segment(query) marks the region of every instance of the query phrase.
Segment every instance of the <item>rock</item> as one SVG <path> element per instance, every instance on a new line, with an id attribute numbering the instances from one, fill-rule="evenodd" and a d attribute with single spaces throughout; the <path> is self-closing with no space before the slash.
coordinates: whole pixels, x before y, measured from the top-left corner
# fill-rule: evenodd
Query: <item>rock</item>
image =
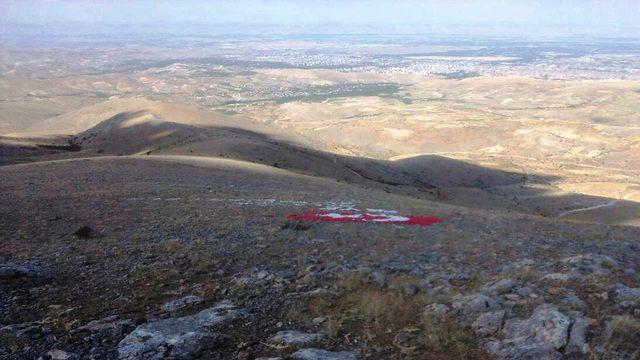
<path id="1" fill-rule="evenodd" d="M 321 277 L 319 273 L 315 272 L 305 274 L 302 278 L 298 279 L 300 283 L 305 284 L 311 286 L 317 286 Z"/>
<path id="2" fill-rule="evenodd" d="M 606 275 L 610 273 L 610 269 L 619 267 L 619 263 L 609 256 L 589 253 L 589 254 L 578 255 L 565 258 L 561 260 L 562 263 L 570 266 L 574 272 L 585 275 L 591 274 L 602 275 Z"/>
<path id="3" fill-rule="evenodd" d="M 482 314 L 477 319 L 472 325 L 474 329 L 476 334 L 480 336 L 488 336 L 494 334 L 500 330 L 502 326 L 502 322 L 504 318 L 505 314 L 505 310 L 501 310 Z"/>
<path id="4" fill-rule="evenodd" d="M 51 359 L 52 360 L 66 360 L 74 358 L 74 355 L 65 351 L 57 349 L 52 349 L 47 352 L 47 354 Z"/>
<path id="5" fill-rule="evenodd" d="M 241 310 L 236 310 L 233 304 L 228 301 L 223 301 L 210 308 L 199 312 L 193 315 L 175 318 L 171 318 L 140 325 L 120 342 L 118 346 L 118 354 L 120 359 L 156 359 L 168 356 L 181 359 L 189 358 L 206 348 L 216 345 L 226 337 L 209 329 L 214 326 L 243 315 Z"/>
<path id="6" fill-rule="evenodd" d="M 292 330 L 286 330 L 284 331 L 280 331 L 273 336 L 268 340 L 269 343 L 280 344 L 290 346 L 296 346 L 307 345 L 315 343 L 321 341 L 325 338 L 325 335 L 320 333 L 306 333 L 298 331 Z"/>
<path id="7" fill-rule="evenodd" d="M 280 357 L 260 357 L 258 358 L 254 359 L 256 360 L 282 360 L 282 358 Z"/>
<path id="8" fill-rule="evenodd" d="M 471 281 L 471 276 L 467 274 L 461 273 L 457 273 L 453 274 L 436 274 L 428 276 L 426 280 L 431 283 L 446 283 L 450 285 L 454 285 L 458 286 L 467 282 Z"/>
<path id="9" fill-rule="evenodd" d="M 586 341 L 586 337 L 589 324 L 589 320 L 584 317 L 579 317 L 574 320 L 570 330 L 569 340 L 565 350 L 565 355 L 573 354 L 577 354 L 584 355 L 588 353 L 590 349 L 589 345 Z"/>
<path id="10" fill-rule="evenodd" d="M 534 343 L 551 346 L 556 349 L 562 348 L 567 342 L 570 324 L 571 324 L 569 317 L 561 313 L 555 306 L 548 304 L 544 304 L 537 307 L 530 318 L 525 320 L 514 319 L 507 321 L 504 327 L 505 338 L 514 344 L 530 344 Z"/>
<path id="11" fill-rule="evenodd" d="M 535 261 L 531 259 L 524 259 L 504 266 L 503 267 L 501 271 L 504 272 L 511 272 L 517 269 L 527 268 L 531 267 L 535 265 Z"/>
<path id="12" fill-rule="evenodd" d="M 583 309 L 587 307 L 587 303 L 575 295 L 573 294 L 568 294 L 560 297 L 560 302 L 574 309 Z"/>
<path id="13" fill-rule="evenodd" d="M 92 238 L 96 236 L 96 233 L 90 226 L 84 225 L 79 228 L 72 234 L 76 236 L 76 237 L 84 239 L 88 239 Z"/>
<path id="14" fill-rule="evenodd" d="M 303 360 L 356 360 L 356 356 L 355 352 L 346 351 L 334 352 L 323 350 L 321 349 L 308 348 L 304 349 L 301 349 L 290 355 L 290 359 Z"/>
<path id="15" fill-rule="evenodd" d="M 551 274 L 547 274 L 540 279 L 544 282 L 559 283 L 564 283 L 572 281 L 579 282 L 583 280 L 583 277 L 577 274 L 571 273 L 549 273 Z"/>
<path id="16" fill-rule="evenodd" d="M 418 345 L 417 340 L 416 342 L 416 337 L 406 332 L 400 332 L 393 338 L 392 344 L 400 350 L 401 354 L 409 355 L 414 353 Z"/>
<path id="17" fill-rule="evenodd" d="M 501 307 L 497 301 L 492 298 L 482 294 L 475 294 L 466 296 L 454 298 L 453 308 L 460 312 L 462 315 L 467 316 L 475 315 L 491 311 L 495 311 L 500 310 Z"/>
<path id="18" fill-rule="evenodd" d="M 563 358 L 562 354 L 552 347 L 543 345 L 536 344 L 527 345 L 521 346 L 515 349 L 508 355 L 507 359 L 520 360 L 560 360 Z"/>
<path id="19" fill-rule="evenodd" d="M 542 346 L 536 344 L 530 345 L 524 345 L 517 348 L 513 348 L 505 347 L 503 343 L 499 341 L 492 341 L 485 344 L 483 348 L 487 353 L 498 359 L 519 360 L 559 360 L 563 358 L 562 354 L 552 347 Z"/>
<path id="20" fill-rule="evenodd" d="M 169 302 L 162 305 L 162 310 L 166 312 L 175 312 L 182 309 L 186 308 L 186 307 L 200 303 L 204 300 L 198 296 L 191 295 Z"/>
<path id="21" fill-rule="evenodd" d="M 630 288 L 622 284 L 617 284 L 611 292 L 609 296 L 613 299 L 618 306 L 622 308 L 628 308 L 640 306 L 640 288 Z"/>
<path id="22" fill-rule="evenodd" d="M 38 321 L 30 322 L 15 324 L 8 325 L 0 328 L 0 335 L 6 334 L 10 335 L 16 339 L 20 340 L 28 338 L 30 334 L 39 334 L 44 331 L 42 322 Z"/>
<path id="23" fill-rule="evenodd" d="M 431 304 L 426 306 L 423 310 L 423 315 L 443 315 L 447 313 L 450 309 L 449 305 L 438 303 L 433 303 Z"/>
<path id="24" fill-rule="evenodd" d="M 517 290 L 517 294 L 523 297 L 527 297 L 531 295 L 533 293 L 533 289 L 525 286 Z"/>
<path id="25" fill-rule="evenodd" d="M 508 279 L 503 279 L 483 285 L 482 290 L 485 293 L 491 295 L 501 295 L 513 292 L 517 290 L 518 284 L 514 280 Z"/>
<path id="26" fill-rule="evenodd" d="M 558 351 L 567 344 L 571 322 L 570 318 L 562 313 L 554 306 L 550 304 L 543 304 L 536 308 L 530 318 L 522 320 L 518 319 L 507 320 L 503 328 L 504 340 L 487 343 L 485 349 L 490 353 L 500 358 L 513 359 L 554 359 L 563 357 Z"/>
<path id="27" fill-rule="evenodd" d="M 316 288 L 316 289 L 305 292 L 292 294 L 291 296 L 296 297 L 316 297 L 328 295 L 332 295 L 334 293 L 324 288 Z"/>
<path id="28" fill-rule="evenodd" d="M 86 324 L 75 329 L 72 333 L 76 333 L 82 331 L 96 332 L 105 331 L 115 331 L 120 332 L 126 328 L 133 326 L 133 322 L 129 319 L 125 320 L 118 320 L 118 315 L 114 315 L 98 320 L 94 320 Z"/>
<path id="29" fill-rule="evenodd" d="M 0 264 L 0 279 L 7 278 L 23 277 L 38 278 L 52 278 L 55 276 L 55 272 L 52 268 L 32 263 L 28 263 L 21 265 L 10 263 Z"/>
<path id="30" fill-rule="evenodd" d="M 327 320 L 327 317 L 314 317 L 316 318 L 312 319 L 312 323 L 316 325 L 319 325 L 323 323 Z"/>
<path id="31" fill-rule="evenodd" d="M 421 289 L 417 286 L 413 284 L 412 284 L 404 287 L 403 291 L 405 295 L 409 296 L 413 296 L 417 294 L 420 290 Z"/>
<path id="32" fill-rule="evenodd" d="M 369 275 L 371 281 L 377 284 L 381 287 L 385 287 L 387 284 L 387 278 L 382 272 L 378 271 L 374 271 Z"/>
<path id="33" fill-rule="evenodd" d="M 519 301 L 521 298 L 521 296 L 517 294 L 506 294 L 505 293 L 504 298 L 508 300 L 508 301 L 515 302 Z"/>

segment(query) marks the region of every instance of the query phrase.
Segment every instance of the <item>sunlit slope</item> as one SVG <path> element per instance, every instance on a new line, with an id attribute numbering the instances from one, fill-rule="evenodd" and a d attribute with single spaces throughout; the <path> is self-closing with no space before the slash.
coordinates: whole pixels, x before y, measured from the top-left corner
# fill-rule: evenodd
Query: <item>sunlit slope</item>
<path id="1" fill-rule="evenodd" d="M 441 124 L 444 133 L 423 130 L 426 138 L 434 140 L 428 146 L 450 143 L 446 148 L 455 148 L 467 138 L 490 144 L 499 140 L 503 145 L 486 146 L 477 151 L 469 150 L 482 145 L 469 141 L 465 142 L 469 151 L 440 151 L 413 153 L 407 150 L 423 149 L 407 137 L 403 147 L 401 138 L 410 133 L 397 130 L 404 125 L 400 120 L 393 125 L 397 128 L 382 127 L 380 144 L 368 144 L 369 154 L 362 154 L 366 144 L 362 142 L 352 148 L 343 141 L 345 137 L 365 139 L 370 132 L 376 133 L 380 126 L 376 121 L 357 120 L 334 137 L 344 148 L 355 149 L 350 155 L 330 150 L 333 144 L 320 131 L 309 131 L 299 128 L 293 129 L 271 123 L 261 123 L 242 115 L 229 115 L 171 103 L 136 98 L 111 100 L 50 119 L 42 130 L 49 133 L 67 133 L 75 131 L 74 141 L 81 146 L 81 153 L 90 156 L 121 155 L 160 155 L 223 158 L 259 164 L 303 174 L 361 185 L 393 193 L 465 207 L 532 214 L 578 220 L 619 224 L 635 224 L 636 211 L 640 206 L 633 195 L 625 193 L 620 196 L 597 190 L 607 187 L 628 189 L 634 183 L 635 175 L 628 172 L 624 181 L 619 172 L 603 171 L 602 167 L 570 168 L 560 171 L 558 162 L 538 159 L 539 154 L 520 150 L 504 132 L 517 130 L 514 124 L 495 129 L 493 136 L 482 136 L 471 127 L 468 132 Z M 386 159 L 376 158 L 375 152 L 392 143 L 384 139 L 396 136 L 396 152 L 408 151 Z M 596 211 L 601 208 L 614 211 L 621 216 L 600 216 Z M 535 141 L 544 143 L 545 132 L 541 130 Z M 600 179 L 601 186 L 580 185 Z M 532 156 L 516 155 L 509 151 L 520 151 Z M 567 128 L 563 130 L 566 135 L 575 130 Z M 453 123 L 462 124 L 462 119 L 453 119 Z"/>

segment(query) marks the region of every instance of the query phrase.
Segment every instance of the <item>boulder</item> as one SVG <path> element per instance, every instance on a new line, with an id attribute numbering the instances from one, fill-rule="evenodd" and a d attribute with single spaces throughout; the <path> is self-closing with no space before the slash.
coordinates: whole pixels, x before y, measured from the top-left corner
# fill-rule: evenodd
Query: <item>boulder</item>
<path id="1" fill-rule="evenodd" d="M 118 346 L 118 353 L 119 359 L 157 359 L 167 357 L 179 359 L 192 358 L 201 351 L 216 345 L 224 339 L 224 335 L 212 331 L 211 328 L 224 322 L 242 316 L 242 311 L 236 309 L 231 302 L 223 301 L 210 308 L 199 312 L 193 315 L 175 318 L 170 318 L 140 325 L 120 342 Z"/>
<path id="2" fill-rule="evenodd" d="M 76 333 L 81 331 L 96 332 L 107 331 L 120 332 L 124 329 L 128 327 L 133 329 L 133 322 L 128 319 L 122 320 L 118 320 L 118 315 L 112 315 L 98 320 L 94 320 L 86 324 L 75 329 L 72 333 Z"/>
<path id="3" fill-rule="evenodd" d="M 190 306 L 201 303 L 204 300 L 198 296 L 193 295 L 189 295 L 182 298 L 168 302 L 162 305 L 162 310 L 166 312 L 175 312 Z"/>
<path id="4" fill-rule="evenodd" d="M 454 298 L 453 308 L 466 317 L 481 314 L 487 312 L 500 310 L 501 308 L 500 304 L 492 298 L 483 294 L 474 294 L 471 295 Z"/>
<path id="5" fill-rule="evenodd" d="M 572 354 L 583 355 L 587 354 L 589 352 L 590 348 L 586 340 L 587 332 L 589 325 L 589 320 L 584 317 L 579 317 L 574 319 L 570 331 L 569 340 L 567 345 L 565 349 L 565 354 L 568 355 Z"/>
<path id="6" fill-rule="evenodd" d="M 480 336 L 488 336 L 494 334 L 500 330 L 502 326 L 502 322 L 506 313 L 503 309 L 498 311 L 490 312 L 480 315 L 477 319 L 472 325 L 474 329 L 476 334 Z"/>
<path id="7" fill-rule="evenodd" d="M 566 294 L 568 295 L 563 295 L 559 298 L 560 302 L 574 309 L 583 309 L 587 307 L 588 306 L 586 302 L 575 295 L 573 294 Z"/>
<path id="8" fill-rule="evenodd" d="M 490 295 L 501 295 L 510 293 L 516 291 L 518 288 L 518 284 L 514 280 L 508 279 L 504 279 L 485 284 L 482 288 L 483 292 Z"/>
<path id="9" fill-rule="evenodd" d="M 4 263 L 0 265 L 0 279 L 7 278 L 23 277 L 36 278 L 53 278 L 55 275 L 55 271 L 53 268 L 32 263 L 28 263 L 21 265 L 16 264 L 12 263 Z"/>
<path id="10" fill-rule="evenodd" d="M 505 324 L 502 333 L 505 338 L 501 341 L 494 341 L 485 345 L 485 350 L 498 358 L 509 359 L 559 359 L 563 356 L 558 350 L 562 349 L 568 342 L 569 332 L 571 321 L 569 317 L 561 313 L 554 305 L 544 304 L 537 307 L 529 319 L 510 319 Z"/>
<path id="11" fill-rule="evenodd" d="M 447 313 L 450 309 L 448 305 L 440 303 L 433 303 L 431 304 L 426 306 L 423 310 L 423 315 L 426 316 L 439 315 L 443 315 Z"/>
<path id="12" fill-rule="evenodd" d="M 570 266 L 573 272 L 585 275 L 591 274 L 602 275 L 606 275 L 610 273 L 610 269 L 619 267 L 619 263 L 611 257 L 606 255 L 596 254 L 588 253 L 590 254 L 585 254 L 568 257 L 561 260 L 562 263 Z"/>
<path id="13" fill-rule="evenodd" d="M 513 319 L 506 322 L 503 331 L 506 339 L 515 344 L 524 344 L 537 343 L 551 346 L 557 350 L 565 346 L 567 342 L 571 322 L 569 317 L 561 313 L 554 305 L 548 304 L 544 304 L 537 307 L 530 318 L 525 320 Z"/>
<path id="14" fill-rule="evenodd" d="M 52 360 L 67 360 L 74 359 L 77 357 L 73 354 L 59 349 L 52 349 L 47 352 L 47 354 L 50 358 Z"/>
<path id="15" fill-rule="evenodd" d="M 553 347 L 539 344 L 532 344 L 530 345 L 525 345 L 514 349 L 507 357 L 508 359 L 513 360 L 561 360 L 564 356 Z"/>
<path id="16" fill-rule="evenodd" d="M 325 335 L 320 333 L 306 333 L 298 331 L 292 330 L 286 330 L 284 331 L 280 331 L 273 336 L 268 340 L 269 343 L 280 344 L 290 346 L 296 346 L 307 345 L 315 343 L 321 341 L 325 338 Z"/>
<path id="17" fill-rule="evenodd" d="M 584 278 L 581 274 L 573 273 L 552 273 L 544 275 L 541 279 L 543 282 L 550 283 L 557 283 L 576 282 L 580 282 L 584 280 Z"/>
<path id="18" fill-rule="evenodd" d="M 290 355 L 290 359 L 303 360 L 356 360 L 356 356 L 355 352 L 347 351 L 332 352 L 326 350 L 311 348 L 307 348 L 305 349 L 301 349 Z"/>

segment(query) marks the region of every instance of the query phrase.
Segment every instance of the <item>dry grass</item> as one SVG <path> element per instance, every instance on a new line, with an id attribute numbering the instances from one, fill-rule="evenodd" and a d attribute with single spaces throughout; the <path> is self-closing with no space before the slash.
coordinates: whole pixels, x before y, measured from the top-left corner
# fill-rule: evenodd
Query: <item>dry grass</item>
<path id="1" fill-rule="evenodd" d="M 309 303 L 309 313 L 330 317 L 325 324 L 325 330 L 330 337 L 360 338 L 367 342 L 367 349 L 385 349 L 394 353 L 372 353 L 373 357 L 396 358 L 407 355 L 404 350 L 393 344 L 394 336 L 400 332 L 409 332 L 415 341 L 415 346 L 411 350 L 410 358 L 421 359 L 487 359 L 486 354 L 481 350 L 470 329 L 459 325 L 452 321 L 439 318 L 426 318 L 421 316 L 422 308 L 434 300 L 422 295 L 409 296 L 398 291 L 366 285 L 361 285 L 347 290 L 338 297 L 316 298 Z M 350 282 L 355 283 L 355 276 L 350 276 Z"/>
<path id="2" fill-rule="evenodd" d="M 611 359 L 618 358 L 621 353 L 627 353 L 630 355 L 629 359 L 636 359 L 640 358 L 640 320 L 635 319 L 628 316 L 617 316 L 612 319 L 610 324 L 611 328 L 611 332 L 609 341 L 606 345 L 607 352 L 605 356 L 606 359 Z"/>

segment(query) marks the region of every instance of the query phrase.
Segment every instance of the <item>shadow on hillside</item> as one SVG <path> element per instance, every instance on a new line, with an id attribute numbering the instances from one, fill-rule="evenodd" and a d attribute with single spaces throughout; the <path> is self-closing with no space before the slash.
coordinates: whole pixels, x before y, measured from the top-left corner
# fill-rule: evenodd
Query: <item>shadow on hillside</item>
<path id="1" fill-rule="evenodd" d="M 543 187 L 560 179 L 555 176 L 509 172 L 435 155 L 425 155 L 392 161 L 340 155 L 321 151 L 248 128 L 224 126 L 198 126 L 165 121 L 155 117 L 153 121 L 131 121 L 151 113 L 144 110 L 120 113 L 79 134 L 75 139 L 82 147 L 82 152 L 88 155 L 131 155 L 136 154 L 183 155 L 227 158 L 263 164 L 296 172 L 364 186 L 392 193 L 475 208 L 510 211 L 547 216 L 556 216 L 567 211 L 601 205 L 611 201 L 609 198 L 577 194 L 556 195 Z M 492 191 L 500 188 L 517 189 L 507 194 Z M 631 207 L 640 205 L 634 202 L 620 200 L 620 204 Z"/>

